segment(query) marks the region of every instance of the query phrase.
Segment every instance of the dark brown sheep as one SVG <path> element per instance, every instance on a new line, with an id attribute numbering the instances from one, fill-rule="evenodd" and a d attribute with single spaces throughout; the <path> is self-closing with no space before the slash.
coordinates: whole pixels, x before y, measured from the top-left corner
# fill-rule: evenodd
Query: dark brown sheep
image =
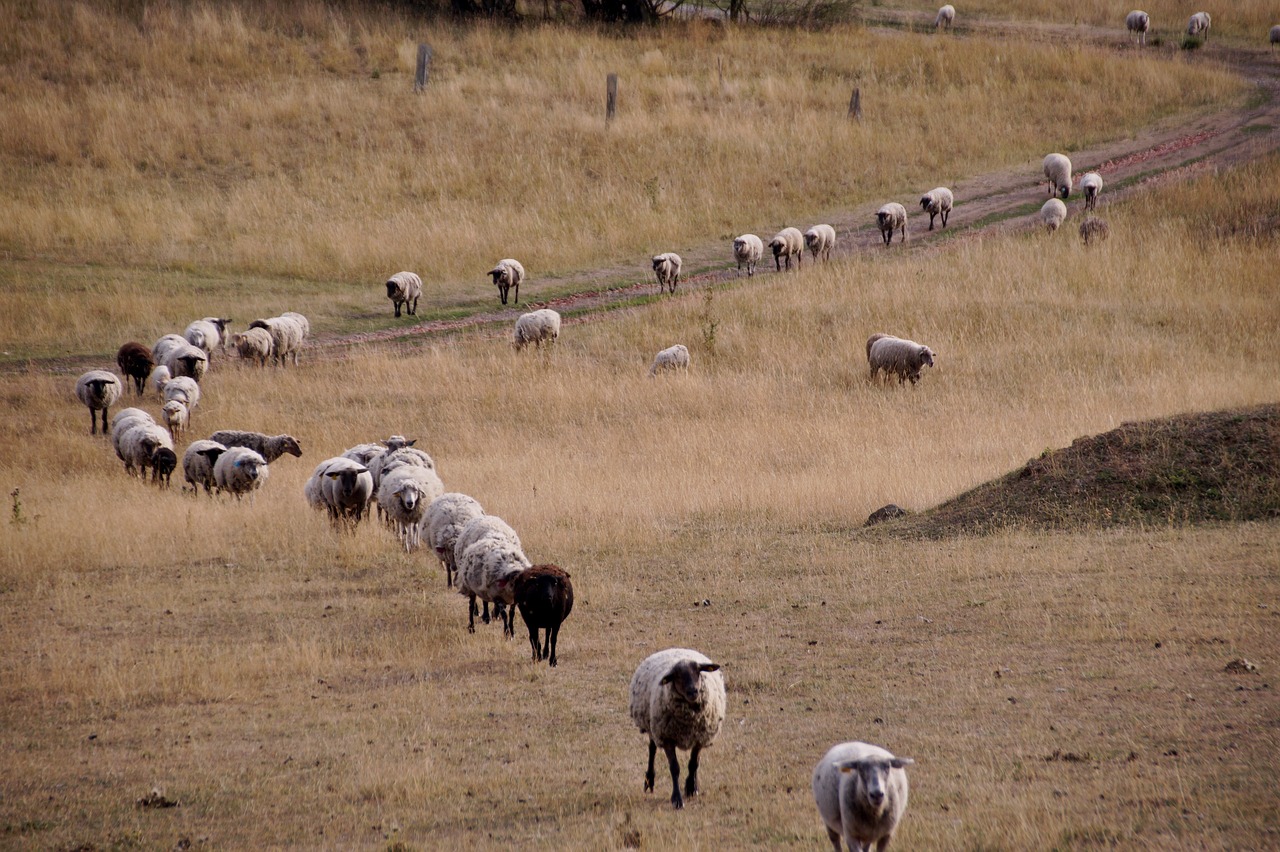
<path id="1" fill-rule="evenodd" d="M 514 600 L 528 629 L 534 660 L 538 661 L 549 658 L 549 666 L 557 666 L 556 646 L 560 626 L 570 613 L 573 605 L 573 591 L 569 574 L 554 564 L 533 565 L 519 573 L 514 582 Z M 539 642 L 539 629 L 545 629 L 545 642 Z"/>
<path id="2" fill-rule="evenodd" d="M 117 354 L 117 363 L 121 373 L 127 378 L 133 378 L 138 396 L 143 394 L 145 382 L 155 365 L 150 348 L 138 342 L 131 341 L 122 345 Z"/>

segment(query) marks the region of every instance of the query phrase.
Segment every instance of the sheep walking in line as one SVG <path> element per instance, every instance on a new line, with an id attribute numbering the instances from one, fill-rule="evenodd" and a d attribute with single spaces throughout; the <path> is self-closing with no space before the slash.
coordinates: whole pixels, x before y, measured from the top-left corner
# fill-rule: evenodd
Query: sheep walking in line
<path id="1" fill-rule="evenodd" d="M 942 29 L 950 31 L 953 25 L 955 17 L 955 7 L 949 3 L 939 8 L 935 21 L 935 30 Z"/>
<path id="2" fill-rule="evenodd" d="M 641 662 L 630 682 L 630 716 L 639 729 L 649 737 L 648 762 L 644 787 L 645 792 L 654 791 L 656 749 L 662 748 L 667 757 L 672 783 L 671 803 L 676 810 L 684 807 L 679 782 L 679 766 L 676 748 L 690 751 L 684 796 L 692 796 L 698 793 L 697 775 L 701 750 L 712 745 L 722 726 L 726 708 L 725 687 L 719 664 L 693 649 L 670 648 L 651 655 Z"/>
<path id="3" fill-rule="evenodd" d="M 733 243 L 734 258 L 737 264 L 737 276 L 741 275 L 742 269 L 745 263 L 748 277 L 753 277 L 757 265 L 763 255 L 763 242 L 757 235 L 748 233 L 737 237 Z"/>
<path id="4" fill-rule="evenodd" d="M 208 439 L 219 443 L 228 448 L 241 447 L 252 449 L 264 458 L 268 464 L 273 463 L 285 453 L 300 458 L 302 453 L 299 443 L 294 437 L 286 434 L 271 436 L 256 432 L 236 430 L 219 430 L 211 435 Z"/>
<path id="5" fill-rule="evenodd" d="M 145 383 L 155 366 L 151 350 L 143 344 L 135 341 L 131 341 L 122 345 L 117 353 L 117 364 L 123 376 L 134 381 L 137 393 L 140 397 L 144 393 Z"/>
<path id="6" fill-rule="evenodd" d="M 194 410 L 200 402 L 201 394 L 200 388 L 195 380 L 187 376 L 180 376 L 165 382 L 161 390 L 161 395 L 164 402 L 177 401 L 184 403 L 190 410 Z"/>
<path id="7" fill-rule="evenodd" d="M 208 367 L 208 357 L 204 350 L 189 343 L 185 338 L 178 335 L 166 335 L 160 339 L 152 349 L 153 358 L 157 364 L 163 365 L 173 377 L 183 376 L 192 378 L 198 382 L 202 379 Z"/>
<path id="8" fill-rule="evenodd" d="M 235 495 L 238 501 L 244 494 L 249 494 L 261 487 L 269 477 L 269 468 L 266 459 L 253 450 L 243 447 L 231 447 L 218 456 L 213 469 L 215 485 L 219 491 L 226 491 Z"/>
<path id="9" fill-rule="evenodd" d="M 939 186 L 933 189 L 923 195 L 920 200 L 920 205 L 923 211 L 929 214 L 930 220 L 929 231 L 934 230 L 934 221 L 936 217 L 941 217 L 941 224 L 943 228 L 947 227 L 948 219 L 954 203 L 953 193 L 946 187 Z"/>
<path id="10" fill-rule="evenodd" d="M 130 407 L 118 411 L 111 419 L 111 440 L 118 458 L 126 464 L 126 469 L 131 475 L 133 471 L 126 456 L 123 438 L 128 431 L 136 426 L 143 425 L 157 425 L 151 415 L 141 409 Z"/>
<path id="11" fill-rule="evenodd" d="M 802 267 L 802 259 L 804 248 L 804 239 L 802 234 L 796 227 L 787 227 L 778 232 L 770 242 L 770 247 L 775 258 L 776 270 L 781 272 L 785 260 L 786 269 L 790 272 L 792 256 L 796 261 L 797 271 Z"/>
<path id="12" fill-rule="evenodd" d="M 402 305 L 409 315 L 415 315 L 417 304 L 421 295 L 423 286 L 420 276 L 412 272 L 406 271 L 401 271 L 387 279 L 385 283 L 387 298 L 393 302 L 395 318 L 400 318 Z"/>
<path id="13" fill-rule="evenodd" d="M 76 396 L 91 412 L 91 435 L 97 435 L 98 419 L 97 411 L 101 411 L 102 434 L 107 436 L 109 408 L 122 397 L 123 387 L 118 377 L 109 371 L 101 370 L 93 370 L 80 375 L 75 387 Z"/>
<path id="14" fill-rule="evenodd" d="M 162 409 L 162 418 L 166 427 L 175 441 L 181 438 L 182 433 L 188 429 L 190 412 L 187 404 L 180 400 L 167 400 Z"/>
<path id="15" fill-rule="evenodd" d="M 907 231 L 907 215 L 905 207 L 901 204 L 896 202 L 890 202 L 882 206 L 876 214 L 877 222 L 880 231 L 886 248 L 890 246 L 895 232 L 900 230 L 902 235 L 902 242 L 906 242 L 908 238 Z"/>
<path id="16" fill-rule="evenodd" d="M 429 503 L 444 492 L 443 484 L 434 471 L 423 467 L 403 466 L 383 474 L 377 492 L 379 505 L 388 519 L 395 526 L 407 552 L 413 552 L 420 544 L 420 525 Z"/>
<path id="17" fill-rule="evenodd" d="M 519 574 L 532 566 L 518 543 L 508 538 L 481 538 L 463 549 L 458 560 L 459 578 L 458 591 L 470 597 L 468 632 L 474 632 L 475 600 L 479 599 L 495 605 L 495 613 L 502 623 L 505 638 L 514 636 L 514 583 Z M 505 605 L 505 612 L 499 610 L 498 604 Z"/>
<path id="18" fill-rule="evenodd" d="M 1043 172 L 1048 183 L 1050 195 L 1058 195 L 1065 201 L 1069 196 L 1072 184 L 1072 165 L 1068 157 L 1059 153 L 1051 153 L 1044 158 L 1043 165 Z"/>
<path id="19" fill-rule="evenodd" d="M 177 460 L 170 434 L 163 428 L 155 424 L 137 420 L 124 420 L 120 424 L 133 424 L 121 431 L 117 453 L 124 461 L 127 473 L 133 475 L 136 468 L 144 480 L 149 467 L 152 472 L 151 483 L 167 487 L 172 471 L 176 468 Z"/>
<path id="20" fill-rule="evenodd" d="M 828 262 L 836 241 L 836 233 L 834 228 L 827 224 L 818 224 L 807 230 L 803 235 L 805 245 L 814 261 L 820 260 Z"/>
<path id="21" fill-rule="evenodd" d="M 884 334 L 874 334 L 867 341 L 867 354 L 870 372 L 869 379 L 874 382 L 882 370 L 887 377 L 893 375 L 897 377 L 899 385 L 909 380 L 913 386 L 920 380 L 923 367 L 932 367 L 936 356 L 930 347 L 918 343 L 914 341 Z"/>
<path id="22" fill-rule="evenodd" d="M 257 362 L 258 366 L 265 367 L 267 362 L 273 355 L 274 344 L 270 333 L 262 328 L 250 328 L 244 332 L 236 333 L 231 336 L 231 343 L 240 358 Z"/>
<path id="23" fill-rule="evenodd" d="M 1080 225 L 1079 233 L 1086 247 L 1095 241 L 1101 242 L 1109 239 L 1109 225 L 1105 220 L 1094 217 L 1089 217 Z"/>
<path id="24" fill-rule="evenodd" d="M 689 350 L 682 344 L 676 344 L 659 352 L 655 357 L 648 374 L 651 378 L 663 371 L 686 371 L 690 362 Z"/>
<path id="25" fill-rule="evenodd" d="M 374 493 L 372 477 L 366 466 L 349 458 L 340 456 L 327 459 L 318 465 L 304 486 L 304 495 L 311 506 L 327 511 L 334 525 L 348 524 L 353 531 L 364 517 Z"/>
<path id="26" fill-rule="evenodd" d="M 1203 38 L 1206 42 L 1211 23 L 1211 15 L 1207 12 L 1202 11 L 1194 14 L 1190 17 L 1186 31 L 1188 36 Z"/>
<path id="27" fill-rule="evenodd" d="M 569 573 L 552 564 L 535 565 L 515 575 L 513 596 L 514 604 L 519 610 L 528 630 L 534 661 L 548 660 L 551 667 L 558 666 L 556 652 L 559 629 L 572 610 L 574 596 Z M 539 629 L 544 631 L 545 641 L 539 640 Z"/>
<path id="28" fill-rule="evenodd" d="M 552 309 L 541 309 L 521 315 L 515 323 L 513 346 L 518 353 L 531 343 L 539 350 L 543 343 L 553 344 L 558 340 L 561 324 L 561 315 Z"/>
<path id="29" fill-rule="evenodd" d="M 470 496 L 455 492 L 449 492 L 436 497 L 428 506 L 422 522 L 427 546 L 433 550 L 446 571 L 446 588 L 452 588 L 457 567 L 454 549 L 459 535 L 468 522 L 484 514 L 481 504 Z"/>
<path id="30" fill-rule="evenodd" d="M 185 451 L 182 461 L 185 480 L 197 495 L 202 487 L 206 494 L 211 496 L 215 483 L 213 469 L 218 457 L 228 449 L 221 444 L 210 440 L 198 440 L 192 442 Z"/>
<path id="31" fill-rule="evenodd" d="M 1095 209 L 1098 197 L 1103 187 L 1103 178 L 1096 172 L 1089 172 L 1080 177 L 1080 187 L 1084 195 L 1085 205 L 1085 211 L 1091 211 Z"/>
<path id="32" fill-rule="evenodd" d="M 682 264 L 681 256 L 673 252 L 666 252 L 651 257 L 652 267 L 659 286 L 660 294 L 667 290 L 673 294 L 679 282 Z"/>
<path id="33" fill-rule="evenodd" d="M 192 346 L 199 348 L 211 357 L 214 349 L 218 349 L 225 354 L 227 338 L 226 326 L 233 321 L 229 318 L 207 317 L 194 321 L 185 329 L 183 336 Z"/>
<path id="34" fill-rule="evenodd" d="M 297 314 L 289 316 L 284 315 L 263 319 L 257 319 L 250 323 L 249 329 L 259 328 L 268 332 L 272 339 L 272 356 L 277 365 L 284 367 L 291 355 L 294 366 L 298 365 L 299 353 L 309 325 L 304 318 Z"/>
<path id="35" fill-rule="evenodd" d="M 1067 218 L 1067 208 L 1063 201 L 1057 198 L 1052 198 L 1045 202 L 1040 211 L 1040 217 L 1047 230 L 1051 233 L 1057 230 Z"/>
<path id="36" fill-rule="evenodd" d="M 499 261 L 487 274 L 491 276 L 494 284 L 498 290 L 501 304 L 507 305 L 509 293 L 514 288 L 514 304 L 518 305 L 519 286 L 526 276 L 525 270 L 521 263 L 515 259 L 507 258 Z"/>
<path id="37" fill-rule="evenodd" d="M 459 532 L 454 545 L 455 563 L 455 579 L 458 592 L 469 596 L 469 631 L 474 633 L 474 618 L 479 612 L 476 602 L 478 594 L 467 586 L 467 582 L 462 570 L 463 557 L 468 548 L 482 540 L 489 539 L 511 542 L 522 553 L 522 546 L 518 533 L 499 517 L 487 514 L 472 519 L 465 524 Z M 486 624 L 490 623 L 489 598 L 483 598 L 482 622 Z M 495 601 L 494 614 L 500 616 L 502 611 Z"/>
<path id="38" fill-rule="evenodd" d="M 898 757 L 880 747 L 857 741 L 838 744 L 827 751 L 815 766 L 812 777 L 812 789 L 816 804 L 835 852 L 841 852 L 841 838 L 851 852 L 870 850 L 873 844 L 879 852 L 887 849 L 907 807 L 909 788 L 905 767 L 915 763 L 912 759 Z"/>
<path id="39" fill-rule="evenodd" d="M 163 365 L 158 365 L 152 371 L 148 379 L 148 381 L 158 394 L 163 397 L 165 385 L 173 378 L 168 368 Z"/>
<path id="40" fill-rule="evenodd" d="M 1149 29 L 1150 21 L 1150 17 L 1147 12 L 1140 10 L 1132 10 L 1126 17 L 1126 25 L 1128 32 L 1136 34 L 1136 42 L 1141 45 L 1145 45 L 1146 41 L 1146 35 Z"/>

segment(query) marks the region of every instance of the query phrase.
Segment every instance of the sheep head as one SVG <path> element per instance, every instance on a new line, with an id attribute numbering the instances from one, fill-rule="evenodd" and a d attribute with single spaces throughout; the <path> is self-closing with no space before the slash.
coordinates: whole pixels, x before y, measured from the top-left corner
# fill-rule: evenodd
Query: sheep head
<path id="1" fill-rule="evenodd" d="M 684 660 L 675 664 L 661 680 L 660 685 L 669 685 L 673 691 L 689 704 L 697 705 L 702 702 L 703 697 L 702 674 L 718 671 L 721 666 L 717 663 L 699 663 L 692 660 Z"/>
<path id="2" fill-rule="evenodd" d="M 847 776 L 853 788 L 844 794 L 860 809 L 875 817 L 881 815 L 885 810 L 887 802 L 887 784 L 890 771 L 894 769 L 902 769 L 914 763 L 913 759 L 896 757 L 887 758 L 875 757 L 866 757 L 854 760 L 837 761 L 834 765 L 843 775 Z"/>

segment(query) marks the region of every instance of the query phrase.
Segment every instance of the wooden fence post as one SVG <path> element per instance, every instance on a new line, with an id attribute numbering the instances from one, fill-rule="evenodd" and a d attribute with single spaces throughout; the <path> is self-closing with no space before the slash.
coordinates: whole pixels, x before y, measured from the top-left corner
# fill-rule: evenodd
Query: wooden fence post
<path id="1" fill-rule="evenodd" d="M 852 93 L 849 106 L 848 117 L 856 119 L 860 122 L 862 112 L 860 101 L 860 88 L 855 87 Z"/>
<path id="2" fill-rule="evenodd" d="M 617 73 L 608 73 L 607 79 L 606 123 L 612 121 L 616 114 L 617 98 Z"/>
<path id="3" fill-rule="evenodd" d="M 418 45 L 417 61 L 414 88 L 415 93 L 422 92 L 425 88 L 427 84 L 428 74 L 428 67 L 432 51 L 430 47 L 423 42 Z"/>

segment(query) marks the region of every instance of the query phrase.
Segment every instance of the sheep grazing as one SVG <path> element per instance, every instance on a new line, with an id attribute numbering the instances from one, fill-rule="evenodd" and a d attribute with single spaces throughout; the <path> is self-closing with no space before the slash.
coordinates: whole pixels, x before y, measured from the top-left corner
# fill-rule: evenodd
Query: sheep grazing
<path id="1" fill-rule="evenodd" d="M 748 277 L 753 276 L 757 265 L 763 255 L 763 242 L 757 235 L 748 233 L 737 237 L 733 242 L 734 257 L 737 264 L 737 273 L 740 277 L 744 263 L 746 266 Z"/>
<path id="2" fill-rule="evenodd" d="M 884 205 L 877 211 L 876 218 L 886 249 L 891 244 L 894 232 L 900 230 L 902 235 L 902 242 L 907 242 L 907 215 L 905 207 L 901 204 L 896 202 L 891 202 Z"/>
<path id="3" fill-rule="evenodd" d="M 682 263 L 681 257 L 672 251 L 652 256 L 652 267 L 660 288 L 659 292 L 668 291 L 673 294 L 679 282 Z"/>
<path id="4" fill-rule="evenodd" d="M 487 274 L 491 276 L 498 290 L 501 303 L 506 306 L 510 290 L 514 287 L 514 303 L 518 305 L 519 286 L 526 276 L 525 269 L 519 261 L 509 258 L 500 261 Z"/>
<path id="5" fill-rule="evenodd" d="M 423 467 L 406 465 L 384 473 L 380 481 L 377 493 L 378 504 L 390 522 L 395 525 L 407 552 L 415 551 L 420 543 L 420 525 L 429 503 L 444 492 L 443 484 L 434 471 Z"/>
<path id="6" fill-rule="evenodd" d="M 884 334 L 874 334 L 867 341 L 867 355 L 870 372 L 869 380 L 874 381 L 882 370 L 886 376 L 897 375 L 899 385 L 908 380 L 914 385 L 920 380 L 923 367 L 933 367 L 935 354 L 929 347 L 907 339 L 903 339 Z"/>
<path id="7" fill-rule="evenodd" d="M 1105 220 L 1094 217 L 1088 217 L 1081 225 L 1079 229 L 1079 233 L 1085 245 L 1089 245 L 1094 241 L 1106 241 L 1109 237 L 1109 225 Z"/>
<path id="8" fill-rule="evenodd" d="M 536 349 L 540 349 L 543 343 L 552 344 L 558 340 L 561 324 L 561 315 L 552 309 L 542 309 L 521 315 L 515 324 L 513 345 L 516 351 L 521 351 L 530 343 L 534 344 Z"/>
<path id="9" fill-rule="evenodd" d="M 827 224 L 820 224 L 812 227 L 803 233 L 805 245 L 814 260 L 829 261 L 831 253 L 836 241 L 836 233 L 834 228 Z"/>
<path id="10" fill-rule="evenodd" d="M 920 205 L 923 211 L 929 214 L 930 219 L 929 230 L 933 231 L 935 217 L 941 217 L 941 224 L 944 229 L 947 225 L 954 202 L 953 193 L 946 187 L 939 186 L 933 189 L 923 195 L 920 200 Z"/>
<path id="11" fill-rule="evenodd" d="M 304 486 L 304 494 L 310 505 L 327 511 L 335 525 L 347 522 L 354 528 L 363 519 L 374 492 L 372 477 L 366 466 L 347 457 L 333 457 L 320 463 Z"/>
<path id="12" fill-rule="evenodd" d="M 468 630 L 474 633 L 474 618 L 477 613 L 476 601 L 478 593 L 469 588 L 462 570 L 464 553 L 473 545 L 483 540 L 490 539 L 509 542 L 522 552 L 522 546 L 518 534 L 499 517 L 485 514 L 472 519 L 466 523 L 458 533 L 454 547 L 456 587 L 459 593 L 469 596 L 469 612 L 470 620 Z M 482 620 L 486 624 L 490 623 L 489 599 L 484 597 Z M 495 604 L 495 615 L 500 615 L 500 608 Z"/>
<path id="13" fill-rule="evenodd" d="M 1276 44 L 1280 44 L 1280 25 L 1275 25 L 1270 28 L 1269 33 L 1269 43 L 1274 50 Z"/>
<path id="14" fill-rule="evenodd" d="M 452 492 L 442 494 L 431 501 L 427 508 L 422 524 L 427 546 L 433 550 L 446 571 L 446 588 L 452 588 L 454 575 L 457 569 L 454 547 L 460 533 L 468 522 L 485 514 L 481 504 L 473 498 L 464 494 Z"/>
<path id="15" fill-rule="evenodd" d="M 475 600 L 478 598 L 487 603 L 495 603 L 495 614 L 503 624 L 504 637 L 514 636 L 514 580 L 531 565 L 518 543 L 505 537 L 485 537 L 464 548 L 458 558 L 458 592 L 470 596 L 468 632 L 474 632 Z M 505 615 L 498 607 L 499 603 L 506 606 Z"/>
<path id="16" fill-rule="evenodd" d="M 519 610 L 528 630 L 534 661 L 548 660 L 551 667 L 557 667 L 556 649 L 559 629 L 572 610 L 573 602 L 573 590 L 569 573 L 552 564 L 533 565 L 516 576 L 514 582 L 514 603 Z M 545 641 L 539 642 L 539 629 L 545 631 Z"/>
<path id="17" fill-rule="evenodd" d="M 776 271 L 781 271 L 784 259 L 788 272 L 791 268 L 791 258 L 795 257 L 797 269 L 801 269 L 804 246 L 804 238 L 800 231 L 793 227 L 787 227 L 777 233 L 770 243 L 770 247 L 775 258 Z"/>
<path id="18" fill-rule="evenodd" d="M 1058 195 L 1065 201 L 1069 196 L 1072 183 L 1072 164 L 1068 157 L 1059 153 L 1051 153 L 1043 159 L 1043 172 L 1048 183 L 1050 195 Z"/>
<path id="19" fill-rule="evenodd" d="M 139 342 L 131 341 L 122 345 L 117 353 L 117 364 L 123 376 L 127 379 L 133 379 L 138 396 L 143 394 L 146 381 L 155 367 L 155 363 L 150 349 Z"/>
<path id="20" fill-rule="evenodd" d="M 955 10 L 952 5 L 948 4 L 939 8 L 935 21 L 935 30 L 942 29 L 950 31 L 953 25 L 955 17 Z"/>
<path id="21" fill-rule="evenodd" d="M 176 400 L 185 404 L 189 410 L 194 410 L 200 402 L 201 392 L 198 383 L 192 378 L 185 376 L 180 376 L 166 381 L 161 389 L 161 396 L 165 403 Z"/>
<path id="22" fill-rule="evenodd" d="M 1132 10 L 1126 17 L 1126 25 L 1128 32 L 1136 34 L 1136 42 L 1141 45 L 1145 45 L 1146 35 L 1149 29 L 1150 21 L 1150 16 L 1145 11 L 1139 10 Z"/>
<path id="23" fill-rule="evenodd" d="M 1202 11 L 1194 14 L 1190 17 L 1186 31 L 1188 36 L 1201 38 L 1206 41 L 1211 24 L 1211 15 L 1207 12 Z"/>
<path id="24" fill-rule="evenodd" d="M 123 392 L 123 387 L 118 377 L 109 371 L 101 370 L 91 370 L 78 378 L 75 388 L 76 397 L 91 411 L 91 435 L 97 435 L 98 417 L 97 411 L 101 411 L 102 435 L 107 435 L 109 408 L 119 400 Z"/>
<path id="25" fill-rule="evenodd" d="M 190 411 L 186 403 L 176 399 L 167 401 L 162 408 L 162 419 L 171 436 L 176 440 L 180 438 L 182 433 L 188 429 Z"/>
<path id="26" fill-rule="evenodd" d="M 1080 188 L 1084 194 L 1085 206 L 1086 211 L 1095 210 L 1098 197 L 1103 187 L 1103 178 L 1096 172 L 1088 172 L 1080 178 Z"/>
<path id="27" fill-rule="evenodd" d="M 873 844 L 879 852 L 883 852 L 889 845 L 908 803 L 908 783 L 905 768 L 915 762 L 909 758 L 901 758 L 880 747 L 861 742 L 846 742 L 832 747 L 817 763 L 812 774 L 812 788 L 817 807 L 835 852 L 840 852 L 842 837 L 850 852 L 870 850 Z"/>
<path id="28" fill-rule="evenodd" d="M 268 464 L 273 463 L 285 453 L 301 458 L 302 453 L 298 441 L 290 435 L 285 434 L 273 436 L 268 436 L 262 433 L 236 430 L 219 430 L 208 438 L 227 447 L 245 447 L 253 450 L 263 457 Z"/>
<path id="29" fill-rule="evenodd" d="M 198 440 L 192 442 L 186 449 L 182 461 L 185 481 L 191 485 L 195 494 L 203 487 L 206 494 L 211 496 L 215 483 L 213 469 L 218 457 L 228 449 L 221 444 L 210 440 Z"/>
<path id="30" fill-rule="evenodd" d="M 671 804 L 678 810 L 685 805 L 680 790 L 677 748 L 690 751 L 685 791 L 687 797 L 698 793 L 697 774 L 701 750 L 712 745 L 722 726 L 726 707 L 725 687 L 719 664 L 692 649 L 670 648 L 650 655 L 637 668 L 630 682 L 630 716 L 641 731 L 649 736 L 648 766 L 645 776 L 644 791 L 654 790 L 655 776 L 654 760 L 657 748 L 661 747 L 667 756 L 672 782 Z"/>
<path id="31" fill-rule="evenodd" d="M 299 353 L 309 325 L 298 319 L 300 315 L 288 316 L 284 315 L 265 319 L 257 319 L 250 323 L 249 328 L 260 328 L 268 332 L 272 339 L 272 355 L 277 365 L 284 366 L 286 362 L 291 355 L 294 366 L 298 365 Z"/>
<path id="32" fill-rule="evenodd" d="M 417 304 L 422 292 L 422 280 L 417 274 L 407 271 L 402 271 L 388 278 L 385 283 L 387 298 L 393 302 L 395 318 L 400 318 L 402 305 L 409 315 L 415 315 Z"/>
<path id="33" fill-rule="evenodd" d="M 660 371 L 686 371 L 690 362 L 689 350 L 682 344 L 677 344 L 660 351 L 656 355 L 648 373 L 649 377 L 655 377 Z"/>
<path id="34" fill-rule="evenodd" d="M 1063 223 L 1067 216 L 1067 208 L 1063 201 L 1057 198 L 1052 198 L 1045 202 L 1040 211 L 1040 218 L 1047 230 L 1051 233 L 1057 230 Z"/>
<path id="35" fill-rule="evenodd" d="M 269 468 L 266 459 L 254 450 L 243 447 L 230 447 L 218 456 L 213 468 L 215 486 L 220 491 L 226 491 L 235 495 L 238 501 L 243 495 L 257 490 L 269 478 Z"/>
<path id="36" fill-rule="evenodd" d="M 231 344 L 236 350 L 240 358 L 258 362 L 258 366 L 264 367 L 273 354 L 274 343 L 270 334 L 265 328 L 250 328 L 244 332 L 236 333 L 231 336 Z"/>
<path id="37" fill-rule="evenodd" d="M 185 330 L 183 336 L 191 345 L 203 350 L 208 356 L 212 355 L 214 349 L 220 349 L 225 355 L 227 337 L 226 326 L 233 321 L 228 318 L 206 317 L 200 320 L 193 321 Z"/>
<path id="38" fill-rule="evenodd" d="M 158 365 L 152 371 L 148 379 L 149 382 L 154 388 L 159 395 L 163 396 L 164 390 L 164 386 L 171 380 L 172 376 L 168 368 L 162 365 Z"/>

